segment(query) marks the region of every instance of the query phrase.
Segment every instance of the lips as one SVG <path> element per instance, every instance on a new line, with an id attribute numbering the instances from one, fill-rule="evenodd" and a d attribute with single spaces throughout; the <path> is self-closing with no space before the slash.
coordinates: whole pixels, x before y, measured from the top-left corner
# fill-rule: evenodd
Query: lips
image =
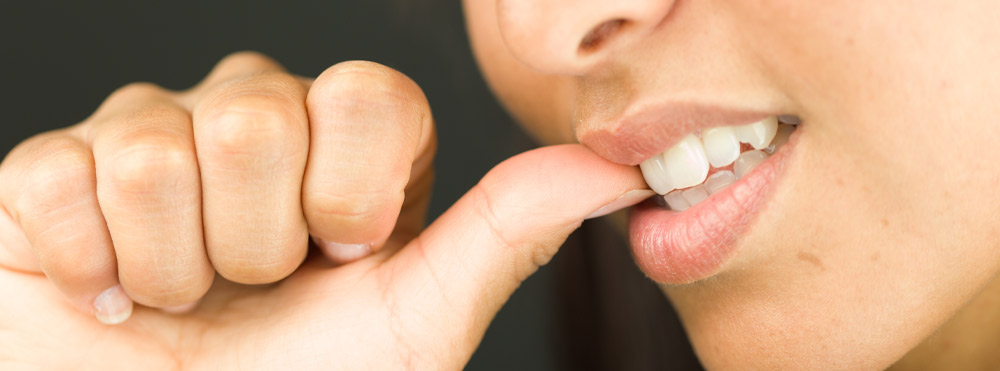
<path id="1" fill-rule="evenodd" d="M 798 136 L 794 132 L 791 138 L 777 151 L 737 179 L 728 179 L 725 185 L 720 187 L 710 182 L 690 188 L 691 184 L 677 185 L 671 195 L 699 196 L 693 206 L 673 210 L 663 207 L 669 197 L 656 196 L 631 209 L 629 225 L 629 234 L 632 251 L 637 263 L 648 276 L 658 282 L 670 284 L 681 284 L 700 280 L 715 274 L 735 255 L 738 243 L 766 202 L 770 190 L 778 177 L 789 153 L 794 150 L 794 138 Z M 775 115 L 770 113 L 728 109 L 713 105 L 695 104 L 670 104 L 634 110 L 612 130 L 590 131 L 583 130 L 579 137 L 582 143 L 609 160 L 620 163 L 634 165 L 645 161 L 644 166 L 648 166 L 649 160 L 684 147 L 685 141 L 691 141 L 694 133 L 701 133 L 710 128 L 748 125 Z M 728 166 L 725 170 L 712 168 L 713 172 L 729 173 Z M 666 193 L 663 183 L 658 183 L 659 192 Z M 709 194 L 703 191 L 710 187 L 713 192 Z"/>
<path id="2" fill-rule="evenodd" d="M 762 120 L 774 114 L 750 110 L 735 109 L 709 104 L 682 102 L 673 102 L 664 105 L 640 104 L 631 107 L 622 115 L 623 119 L 609 129 L 591 130 L 580 128 L 578 134 L 578 140 L 600 155 L 613 162 L 630 165 L 635 165 L 671 147 L 687 135 L 697 131 L 719 126 L 731 126 L 744 125 Z"/>

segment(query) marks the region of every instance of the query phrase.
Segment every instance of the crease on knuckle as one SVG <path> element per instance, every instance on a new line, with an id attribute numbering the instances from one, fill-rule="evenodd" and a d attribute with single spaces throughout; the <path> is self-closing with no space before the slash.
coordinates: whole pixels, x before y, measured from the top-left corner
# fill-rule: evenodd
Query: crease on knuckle
<path id="1" fill-rule="evenodd" d="M 111 261 L 104 254 L 94 254 L 88 249 L 46 249 L 37 251 L 42 270 L 52 279 L 61 284 L 75 284 L 92 282 L 96 278 L 102 277 L 114 268 Z"/>
<path id="2" fill-rule="evenodd" d="M 324 220 L 335 219 L 345 223 L 366 223 L 375 221 L 382 216 L 382 212 L 390 202 L 391 197 L 385 193 L 378 191 L 342 193 L 325 192 L 313 192 L 308 195 L 307 209 L 312 215 Z"/>
<path id="3" fill-rule="evenodd" d="M 307 243 L 304 234 L 301 238 L 297 238 L 294 244 L 288 241 L 268 245 L 274 248 L 248 248 L 232 247 L 226 248 L 218 245 L 210 251 L 209 257 L 217 272 L 227 279 L 237 282 L 249 284 L 270 283 L 284 278 L 291 274 L 301 263 L 305 256 Z"/>
<path id="4" fill-rule="evenodd" d="M 472 189 L 473 203 L 473 208 L 480 217 L 485 221 L 487 229 L 491 236 L 500 246 L 509 247 L 513 247 L 521 242 L 509 235 L 504 228 L 505 224 L 493 196 L 481 184 L 476 186 Z"/>
<path id="5" fill-rule="evenodd" d="M 143 273 L 137 278 L 130 275 L 121 275 L 122 284 L 133 298 L 145 304 L 157 306 L 164 305 L 177 305 L 199 299 L 207 289 L 203 278 L 186 269 L 154 269 L 154 274 Z"/>

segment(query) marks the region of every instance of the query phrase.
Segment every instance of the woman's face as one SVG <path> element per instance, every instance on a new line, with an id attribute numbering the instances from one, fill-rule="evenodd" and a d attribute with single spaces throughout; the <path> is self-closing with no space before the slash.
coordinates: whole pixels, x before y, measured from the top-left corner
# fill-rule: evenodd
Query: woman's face
<path id="1" fill-rule="evenodd" d="M 774 115 L 793 115 L 802 119 L 788 143 L 738 181 L 685 211 L 668 210 L 651 202 L 630 212 L 629 233 L 637 263 L 674 302 L 702 361 L 710 368 L 747 368 L 767 364 L 830 368 L 886 367 L 922 341 L 976 296 L 998 270 L 1000 231 L 1000 104 L 1000 1 L 839 1 L 467 0 L 465 6 L 471 40 L 481 68 L 499 99 L 532 135 L 547 144 L 578 141 L 612 161 L 635 165 L 669 149 L 686 161 L 697 162 L 698 150 L 674 149 L 686 134 L 707 133 L 710 127 L 746 124 Z M 700 167 L 664 159 L 665 168 Z"/>

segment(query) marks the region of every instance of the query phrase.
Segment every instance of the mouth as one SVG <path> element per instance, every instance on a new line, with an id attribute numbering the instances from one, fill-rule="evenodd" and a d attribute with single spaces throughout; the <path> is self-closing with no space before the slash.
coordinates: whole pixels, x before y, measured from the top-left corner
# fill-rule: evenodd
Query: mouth
<path id="1" fill-rule="evenodd" d="M 658 282 L 668 284 L 685 284 L 715 275 L 734 256 L 739 241 L 766 202 L 772 186 L 780 175 L 785 161 L 794 148 L 801 119 L 792 115 L 773 115 L 728 111 L 713 110 L 715 120 L 690 121 L 679 130 L 676 125 L 665 125 L 668 121 L 658 122 L 659 127 L 675 127 L 665 135 L 646 136 L 644 140 L 635 135 L 629 136 L 632 142 L 622 141 L 622 133 L 635 133 L 637 128 L 653 128 L 645 121 L 627 121 L 614 136 L 580 138 L 585 144 L 602 143 L 604 148 L 611 148 L 616 141 L 623 150 L 610 154 L 620 160 L 638 163 L 646 182 L 656 195 L 632 208 L 629 219 L 629 238 L 635 260 L 646 275 Z M 671 146 L 663 150 L 665 144 Z"/>

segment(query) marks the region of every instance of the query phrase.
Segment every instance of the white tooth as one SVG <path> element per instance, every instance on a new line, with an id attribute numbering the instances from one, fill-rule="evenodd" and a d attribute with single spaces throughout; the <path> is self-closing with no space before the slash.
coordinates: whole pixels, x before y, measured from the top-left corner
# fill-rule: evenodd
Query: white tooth
<path id="1" fill-rule="evenodd" d="M 675 189 L 687 188 L 702 183 L 705 179 L 710 168 L 705 150 L 700 140 L 693 135 L 689 135 L 672 148 L 663 153 L 663 161 L 666 172 L 665 173 L 670 186 Z"/>
<path id="2" fill-rule="evenodd" d="M 736 127 L 735 132 L 738 139 L 742 142 L 749 143 L 756 149 L 761 149 L 766 147 L 773 138 L 776 132 L 778 123 L 776 117 L 772 116 L 755 123 Z"/>
<path id="3" fill-rule="evenodd" d="M 667 172 L 664 165 L 664 160 L 662 154 L 658 154 L 646 160 L 639 165 L 644 178 L 652 190 L 657 193 L 663 195 L 674 189 L 671 185 L 667 177 Z"/>
<path id="4" fill-rule="evenodd" d="M 708 177 L 704 184 L 705 187 L 709 194 L 713 194 L 723 189 L 738 180 L 738 177 L 731 171 L 723 170 L 715 173 Z"/>
<path id="5" fill-rule="evenodd" d="M 734 172 L 736 176 L 741 178 L 752 170 L 758 165 L 767 159 L 770 156 L 764 152 L 756 150 L 753 150 L 742 153 L 734 163 Z"/>
<path id="6" fill-rule="evenodd" d="M 683 191 L 683 196 L 692 207 L 696 205 L 707 198 L 708 198 L 709 194 L 708 193 L 703 185 L 699 185 Z"/>
<path id="7" fill-rule="evenodd" d="M 776 151 L 783 145 L 787 142 L 792 132 L 796 130 L 796 126 L 782 124 L 779 125 L 775 136 L 765 151 L 772 155 Z"/>
<path id="8" fill-rule="evenodd" d="M 687 209 L 691 206 L 683 195 L 683 191 L 677 190 L 664 195 L 663 197 L 670 209 L 677 211 L 682 211 Z"/>
<path id="9" fill-rule="evenodd" d="M 702 139 L 707 157 L 712 166 L 719 168 L 726 166 L 732 163 L 740 155 L 740 144 L 732 127 L 718 127 L 705 130 Z"/>

